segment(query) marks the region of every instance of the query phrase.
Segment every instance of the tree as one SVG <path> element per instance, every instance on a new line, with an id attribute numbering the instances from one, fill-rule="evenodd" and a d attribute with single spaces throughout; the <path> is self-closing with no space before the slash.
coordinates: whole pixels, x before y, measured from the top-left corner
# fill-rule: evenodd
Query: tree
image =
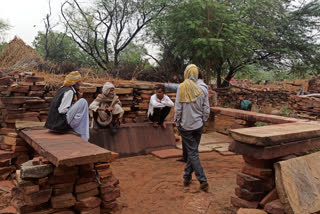
<path id="1" fill-rule="evenodd" d="M 86 52 L 102 69 L 106 70 L 112 61 L 115 68 L 119 65 L 119 56 L 145 26 L 150 23 L 162 12 L 165 7 L 165 0 L 98 0 L 86 7 L 82 5 L 76 0 L 66 0 L 61 7 L 61 12 L 66 26 L 68 26 L 69 32 L 72 38 L 82 50 Z"/>
<path id="2" fill-rule="evenodd" d="M 45 57 L 45 55 L 47 60 L 60 64 L 68 62 L 71 62 L 77 65 L 86 66 L 91 66 L 95 63 L 90 59 L 86 53 L 81 50 L 78 46 L 72 39 L 72 38 L 68 36 L 61 32 L 52 31 L 47 34 L 44 32 L 38 32 L 38 33 L 33 42 L 33 45 L 38 52 L 39 52 L 41 56 Z"/>
<path id="3" fill-rule="evenodd" d="M 2 40 L 4 36 L 6 31 L 10 29 L 10 25 L 4 21 L 5 20 L 0 19 L 0 40 Z"/>
<path id="4" fill-rule="evenodd" d="M 313 65 L 317 64 L 319 46 L 315 41 L 316 35 L 319 35 L 319 10 L 320 6 L 318 0 L 311 1 L 294 8 L 289 1 L 283 0 L 250 0 L 218 1 L 191 0 L 177 2 L 161 19 L 162 24 L 160 29 L 155 32 L 166 39 L 168 43 L 172 45 L 174 54 L 199 65 L 206 68 L 208 83 L 213 71 L 217 79 L 217 83 L 218 87 L 223 87 L 228 85 L 231 78 L 239 71 L 251 64 L 258 64 L 275 68 L 292 67 L 296 62 Z M 222 75 L 225 75 L 224 81 L 222 83 Z"/>

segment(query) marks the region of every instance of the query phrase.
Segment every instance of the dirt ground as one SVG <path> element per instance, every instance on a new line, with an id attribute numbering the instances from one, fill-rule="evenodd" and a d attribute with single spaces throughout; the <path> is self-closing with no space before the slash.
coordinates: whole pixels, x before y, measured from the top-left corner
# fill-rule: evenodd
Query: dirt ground
<path id="1" fill-rule="evenodd" d="M 200 157 L 210 186 L 209 192 L 205 193 L 199 190 L 199 184 L 193 176 L 193 181 L 190 187 L 183 187 L 182 178 L 185 163 L 177 162 L 175 158 L 167 159 L 159 159 L 150 155 L 119 159 L 112 163 L 112 169 L 116 177 L 120 180 L 121 198 L 118 200 L 120 205 L 116 213 L 119 214 L 178 214 L 196 214 L 200 213 L 213 214 L 230 214 L 236 211 L 230 203 L 230 196 L 234 194 L 234 190 L 236 186 L 236 174 L 241 168 L 243 161 L 241 155 L 227 156 L 222 156 L 215 152 L 208 153 L 200 153 Z"/>

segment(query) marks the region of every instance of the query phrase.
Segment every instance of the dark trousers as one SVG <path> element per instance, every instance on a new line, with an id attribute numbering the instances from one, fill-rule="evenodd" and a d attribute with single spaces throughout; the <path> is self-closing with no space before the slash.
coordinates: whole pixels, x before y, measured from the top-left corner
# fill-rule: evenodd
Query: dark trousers
<path id="1" fill-rule="evenodd" d="M 167 107 L 167 106 L 163 108 L 154 108 L 154 110 L 153 115 L 149 115 L 149 119 L 153 122 L 157 122 L 159 124 L 163 124 L 164 121 L 168 114 L 170 113 L 171 107 Z"/>
<path id="2" fill-rule="evenodd" d="M 204 171 L 200 162 L 198 147 L 200 143 L 203 127 L 200 128 L 195 130 L 186 130 L 181 127 L 178 127 L 179 131 L 182 138 L 183 146 L 183 147 L 187 152 L 188 158 L 187 156 L 187 161 L 185 169 L 184 179 L 191 180 L 193 171 L 195 172 L 196 177 L 199 182 L 207 182 L 207 179 L 205 175 Z"/>

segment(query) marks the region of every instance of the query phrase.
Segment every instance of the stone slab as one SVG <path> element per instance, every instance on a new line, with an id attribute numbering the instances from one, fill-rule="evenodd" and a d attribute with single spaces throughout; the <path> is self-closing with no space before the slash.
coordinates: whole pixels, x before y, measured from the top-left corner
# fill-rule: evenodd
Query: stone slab
<path id="1" fill-rule="evenodd" d="M 256 127 L 237 129 L 230 130 L 231 137 L 235 140 L 241 142 L 254 145 L 261 146 L 268 146 L 277 145 L 283 143 L 313 138 L 320 137 L 320 123 L 316 122 L 299 122 L 297 123 L 292 123 L 272 125 L 268 126 Z"/>
<path id="2" fill-rule="evenodd" d="M 45 122 L 41 122 L 25 121 L 21 121 L 17 120 L 15 123 L 16 128 L 17 130 L 28 129 L 46 129 L 44 128 Z"/>
<path id="3" fill-rule="evenodd" d="M 272 201 L 266 204 L 264 208 L 265 211 L 271 214 L 285 214 L 283 205 L 279 199 Z"/>
<path id="4" fill-rule="evenodd" d="M 114 152 L 119 153 L 119 157 L 125 157 L 137 155 L 141 155 L 148 154 L 152 151 L 163 149 L 175 148 L 176 143 L 172 123 L 166 123 L 166 128 L 154 128 L 151 123 L 137 123 L 133 124 L 122 124 L 115 134 L 112 134 L 109 129 L 90 129 L 90 137 L 89 141 L 94 144 L 107 149 Z"/>
<path id="5" fill-rule="evenodd" d="M 211 112 L 213 112 L 216 114 L 220 114 L 233 117 L 237 119 L 239 119 L 254 122 L 263 122 L 275 124 L 292 123 L 297 122 L 303 120 L 298 119 L 285 117 L 274 115 L 265 114 L 254 112 L 241 110 L 229 108 L 215 107 L 211 107 Z"/>
<path id="6" fill-rule="evenodd" d="M 274 164 L 276 177 L 276 186 L 279 197 L 284 206 L 285 212 L 289 214 L 308 213 L 315 213 L 320 211 L 320 151 L 312 154 L 300 157 L 278 162 Z"/>
<path id="7" fill-rule="evenodd" d="M 236 141 L 232 142 L 229 147 L 229 151 L 239 154 L 249 156 L 256 159 L 262 160 L 266 160 L 273 159 L 290 155 L 302 152 L 306 152 L 317 149 L 320 149 L 320 138 L 313 138 L 305 140 L 304 140 L 286 143 L 285 143 L 279 145 L 264 147 L 253 145 L 243 143 Z"/>
<path id="8" fill-rule="evenodd" d="M 59 134 L 50 132 L 46 129 L 44 130 L 25 130 L 20 132 L 19 135 L 34 149 L 42 156 L 56 166 L 63 165 L 70 166 L 86 164 L 98 162 L 105 162 L 111 160 L 111 152 L 105 149 L 99 147 L 88 142 L 73 134 Z"/>
<path id="9" fill-rule="evenodd" d="M 162 150 L 152 151 L 151 154 L 161 159 L 174 158 L 183 156 L 182 155 L 182 151 L 179 149 L 164 149 L 166 150 Z"/>
<path id="10" fill-rule="evenodd" d="M 244 208 L 240 208 L 237 212 L 237 214 L 268 214 L 264 211 L 259 209 L 252 209 Z"/>

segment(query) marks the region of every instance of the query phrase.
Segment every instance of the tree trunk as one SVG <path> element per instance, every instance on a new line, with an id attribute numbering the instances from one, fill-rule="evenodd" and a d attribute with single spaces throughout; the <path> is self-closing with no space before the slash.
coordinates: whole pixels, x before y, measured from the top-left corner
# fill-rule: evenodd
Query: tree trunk
<path id="1" fill-rule="evenodd" d="M 230 68 L 228 73 L 226 77 L 225 77 L 223 82 L 221 86 L 222 87 L 228 87 L 230 85 L 230 81 L 234 76 L 236 72 L 235 73 L 234 69 Z"/>
<path id="2" fill-rule="evenodd" d="M 206 84 L 210 84 L 211 80 L 211 61 L 207 59 L 206 62 L 206 75 L 205 82 Z"/>

